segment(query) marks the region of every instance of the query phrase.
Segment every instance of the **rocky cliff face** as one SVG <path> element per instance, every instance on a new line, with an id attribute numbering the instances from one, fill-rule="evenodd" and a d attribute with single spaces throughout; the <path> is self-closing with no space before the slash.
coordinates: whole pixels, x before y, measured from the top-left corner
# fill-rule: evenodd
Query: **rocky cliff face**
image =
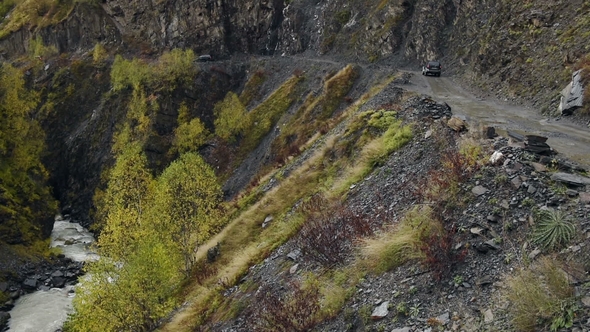
<path id="1" fill-rule="evenodd" d="M 184 1 L 173 0 L 129 1 L 112 0 L 104 2 L 103 7 L 105 11 L 117 25 L 123 34 L 137 41 L 145 42 L 158 49 L 180 47 L 188 47 L 216 55 L 228 55 L 235 52 L 254 53 L 262 53 L 275 48 L 278 41 L 277 30 L 283 18 L 282 13 L 285 3 L 281 0 L 200 0 Z"/>
<path id="2" fill-rule="evenodd" d="M 29 40 L 37 36 L 40 36 L 44 44 L 54 46 L 61 53 L 82 50 L 87 50 L 93 47 L 98 42 L 105 44 L 117 44 L 121 42 L 121 35 L 119 30 L 115 25 L 112 19 L 100 8 L 90 5 L 82 3 L 74 8 L 71 14 L 64 20 L 54 25 L 38 29 L 32 27 L 24 28 L 10 34 L 6 37 L 0 40 L 0 52 L 6 57 L 13 57 L 27 53 L 29 46 Z"/>

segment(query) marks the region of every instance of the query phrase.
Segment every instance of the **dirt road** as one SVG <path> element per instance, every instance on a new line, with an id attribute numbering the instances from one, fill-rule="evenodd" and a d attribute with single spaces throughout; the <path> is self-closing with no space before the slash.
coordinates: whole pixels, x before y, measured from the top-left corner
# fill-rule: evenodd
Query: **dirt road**
<path id="1" fill-rule="evenodd" d="M 590 167 L 590 128 L 573 123 L 567 118 L 559 120 L 545 118 L 536 110 L 512 105 L 494 100 L 483 100 L 466 91 L 448 77 L 422 76 L 420 72 L 409 72 L 413 74 L 409 84 L 402 86 L 406 89 L 427 94 L 439 101 L 444 101 L 450 105 L 454 115 L 466 118 L 467 122 L 485 124 L 495 127 L 500 135 L 505 136 L 507 130 L 513 131 L 523 134 L 533 134 L 548 137 L 547 143 L 556 151 L 571 160 L 577 162 L 586 167 Z"/>

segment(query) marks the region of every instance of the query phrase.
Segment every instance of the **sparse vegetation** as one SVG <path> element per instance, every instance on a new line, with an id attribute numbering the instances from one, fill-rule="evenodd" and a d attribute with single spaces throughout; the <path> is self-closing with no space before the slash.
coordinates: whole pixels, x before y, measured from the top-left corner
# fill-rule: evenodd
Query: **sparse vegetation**
<path id="1" fill-rule="evenodd" d="M 276 144 L 282 147 L 287 147 L 287 151 L 293 151 L 300 150 L 304 145 L 308 143 L 311 137 L 318 132 L 324 134 L 343 119 L 336 119 L 330 120 L 334 112 L 341 103 L 358 76 L 357 70 L 352 65 L 348 65 L 337 73 L 327 78 L 321 95 L 317 97 L 309 95 L 290 122 L 286 124 L 284 129 L 281 133 L 273 150 L 277 150 Z M 281 157 L 289 153 L 284 151 L 280 151 L 275 153 Z"/>
<path id="2" fill-rule="evenodd" d="M 252 124 L 250 129 L 244 138 L 242 151 L 244 154 L 249 152 L 255 148 L 263 137 L 271 130 L 281 116 L 291 105 L 294 100 L 294 93 L 297 86 L 304 78 L 301 76 L 292 76 L 276 90 L 264 101 L 254 109 L 250 111 L 249 116 L 250 123 Z"/>
<path id="3" fill-rule="evenodd" d="M 508 277 L 508 288 L 505 294 L 511 304 L 511 311 L 515 327 L 521 331 L 537 331 L 543 329 L 554 331 L 571 327 L 577 310 L 574 300 L 574 291 L 560 262 L 550 257 L 544 257 L 532 266 L 519 271 L 513 276 Z"/>
<path id="4" fill-rule="evenodd" d="M 590 100 L 590 53 L 584 56 L 576 66 L 576 68 L 581 70 L 581 81 L 584 87 L 584 93 L 583 95 L 584 101 Z M 581 110 L 583 114 L 590 114 L 590 103 L 585 102 Z M 590 28 L 590 21 L 589 26 Z"/>
<path id="5" fill-rule="evenodd" d="M 59 1 L 61 0 L 10 0 L 8 1 L 3 1 L 2 10 L 6 12 L 2 16 L 0 30 L 0 39 L 6 36 L 10 33 L 16 31 L 25 26 L 35 29 L 42 28 L 56 23 L 67 18 L 77 1 L 73 0 Z M 4 18 L 8 10 L 12 10 L 9 18 Z"/>
<path id="6" fill-rule="evenodd" d="M 251 102 L 259 97 L 259 90 L 262 85 L 266 79 L 266 74 L 261 70 L 256 70 L 251 76 L 245 84 L 244 88 L 239 98 L 242 104 L 246 106 L 249 106 Z"/>
<path id="7" fill-rule="evenodd" d="M 39 122 L 45 117 L 35 111 L 39 101 L 39 94 L 26 88 L 23 72 L 5 62 L 0 68 L 0 126 L 0 241 L 4 242 L 23 243 L 31 245 L 48 235 L 52 215 L 56 212 L 57 202 L 52 198 L 51 191 L 47 183 L 49 174 L 40 160 L 45 149 L 45 134 Z M 49 250 L 45 247 L 43 251 Z"/>
<path id="8" fill-rule="evenodd" d="M 301 332 L 308 331 L 318 322 L 318 313 L 320 310 L 320 293 L 317 284 L 309 282 L 303 285 L 295 283 L 289 286 L 293 289 L 285 299 L 281 298 L 270 290 L 259 292 L 261 298 L 256 300 L 257 306 L 253 320 L 254 326 L 254 331 L 264 331 L 273 332 L 277 331 L 286 332 Z"/>

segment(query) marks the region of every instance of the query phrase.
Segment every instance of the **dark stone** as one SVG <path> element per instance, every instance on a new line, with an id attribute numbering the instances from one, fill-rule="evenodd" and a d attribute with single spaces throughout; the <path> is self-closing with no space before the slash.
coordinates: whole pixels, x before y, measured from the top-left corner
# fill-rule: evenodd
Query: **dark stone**
<path id="1" fill-rule="evenodd" d="M 4 291 L 8 290 L 8 286 L 9 286 L 7 282 L 0 282 L 0 291 L 2 292 L 6 292 Z"/>
<path id="2" fill-rule="evenodd" d="M 0 306 L 0 311 L 9 311 L 14 307 L 15 303 L 16 302 L 12 299 L 11 299 L 7 301 Z"/>
<path id="3" fill-rule="evenodd" d="M 207 259 L 209 263 L 210 263 L 214 262 L 219 255 L 220 253 L 220 244 L 219 242 L 213 247 L 208 249 L 207 254 Z"/>
<path id="4" fill-rule="evenodd" d="M 64 275 L 64 273 L 62 271 L 58 270 L 54 272 L 51 275 L 51 277 L 63 277 Z"/>
<path id="5" fill-rule="evenodd" d="M 8 322 L 11 316 L 10 315 L 8 312 L 0 311 L 0 331 L 4 331 L 6 330 L 8 326 Z"/>
<path id="6" fill-rule="evenodd" d="M 546 142 L 548 138 L 546 137 L 534 135 L 526 135 L 526 142 L 529 144 L 537 144 L 546 143 Z"/>
<path id="7" fill-rule="evenodd" d="M 511 131 L 507 131 L 508 136 L 519 142 L 521 142 L 525 141 L 525 136 Z"/>
<path id="8" fill-rule="evenodd" d="M 560 173 L 554 173 L 551 177 L 552 180 L 564 183 L 565 184 L 580 187 L 582 187 L 586 185 L 590 185 L 590 178 L 579 175 L 559 172 Z"/>
<path id="9" fill-rule="evenodd" d="M 51 284 L 55 287 L 60 288 L 64 287 L 66 280 L 65 278 L 61 277 L 52 277 L 51 280 Z"/>
<path id="10" fill-rule="evenodd" d="M 487 221 L 491 222 L 492 223 L 498 223 L 499 219 L 499 217 L 495 215 L 488 215 L 487 217 Z"/>
<path id="11" fill-rule="evenodd" d="M 37 287 L 37 280 L 33 278 L 27 278 L 23 283 L 23 287 L 29 289 L 36 289 Z"/>
<path id="12" fill-rule="evenodd" d="M 546 155 L 550 155 L 554 152 L 553 151 L 549 145 L 545 143 L 532 143 L 525 142 L 525 151 L 526 151 L 538 154 Z"/>
<path id="13" fill-rule="evenodd" d="M 494 127 L 489 126 L 485 126 L 487 127 L 484 127 L 484 133 L 483 133 L 485 138 L 492 139 L 498 136 L 496 132 Z"/>
<path id="14" fill-rule="evenodd" d="M 481 286 L 493 284 L 494 281 L 492 277 L 486 275 L 476 280 L 476 285 Z"/>

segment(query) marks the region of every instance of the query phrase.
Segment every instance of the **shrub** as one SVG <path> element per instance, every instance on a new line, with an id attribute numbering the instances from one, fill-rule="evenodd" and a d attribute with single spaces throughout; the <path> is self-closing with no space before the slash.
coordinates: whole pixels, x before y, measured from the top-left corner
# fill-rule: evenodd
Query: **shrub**
<path id="1" fill-rule="evenodd" d="M 564 212 L 560 210 L 542 210 L 537 217 L 538 221 L 533 232 L 533 241 L 539 245 L 549 250 L 558 249 L 567 244 L 573 237 L 575 233 L 575 228 L 574 224 L 570 222 Z"/>
<path id="2" fill-rule="evenodd" d="M 155 64 L 151 64 L 136 58 L 128 61 L 119 55 L 116 56 L 111 70 L 111 82 L 115 91 L 119 91 L 131 87 L 136 90 L 142 87 L 150 87 L 170 91 L 174 90 L 179 83 L 188 83 L 197 71 L 193 64 L 194 58 L 194 54 L 191 50 L 183 51 L 179 49 L 175 49 L 170 52 L 162 54 Z"/>
<path id="3" fill-rule="evenodd" d="M 569 283 L 567 274 L 563 271 L 561 263 L 551 257 L 543 257 L 529 269 L 520 270 L 515 275 L 508 278 L 507 283 L 508 287 L 505 294 L 512 306 L 511 314 L 513 323 L 519 331 L 536 331 L 549 329 L 554 332 L 562 328 L 568 328 L 572 326 L 574 316 L 577 309 L 575 305 L 574 290 Z"/>
<path id="4" fill-rule="evenodd" d="M 348 207 L 337 204 L 329 206 L 327 202 L 321 198 L 315 198 L 304 205 L 303 209 L 312 209 L 314 212 L 308 212 L 309 219 L 304 225 L 301 230 L 297 240 L 299 247 L 310 257 L 317 262 L 330 265 L 341 263 L 349 253 L 354 241 L 361 237 L 366 236 L 372 233 L 370 216 L 353 211 Z"/>
<path id="5" fill-rule="evenodd" d="M 285 332 L 297 332 L 309 331 L 317 322 L 317 314 L 320 309 L 320 294 L 318 285 L 314 282 L 304 285 L 295 282 L 290 285 L 292 292 L 282 298 L 276 291 L 267 289 L 259 292 L 256 308 L 254 313 L 253 326 L 254 331 Z"/>
<path id="6" fill-rule="evenodd" d="M 114 90 L 119 91 L 131 87 L 137 89 L 151 80 L 151 76 L 148 65 L 139 59 L 126 60 L 121 55 L 116 55 L 111 71 L 111 82 Z"/>
<path id="7" fill-rule="evenodd" d="M 461 188 L 459 184 L 467 179 L 477 168 L 470 166 L 470 161 L 463 155 L 454 148 L 448 148 L 442 152 L 443 155 L 441 163 L 441 167 L 434 169 L 423 179 L 424 183 L 416 186 L 416 195 L 437 210 L 437 215 L 439 215 L 446 209 L 458 203 L 458 196 Z"/>
<path id="8" fill-rule="evenodd" d="M 455 265 L 463 261 L 467 253 L 467 249 L 460 251 L 454 250 L 454 236 L 456 232 L 454 229 L 448 230 L 443 227 L 440 227 L 439 231 L 430 233 L 423 241 L 421 249 L 425 256 L 423 263 L 431 270 L 432 274 L 436 280 L 441 280 L 442 278 L 447 276 L 452 272 Z"/>
<path id="9" fill-rule="evenodd" d="M 160 81 L 166 83 L 161 86 L 169 91 L 174 90 L 177 84 L 184 84 L 189 83 L 196 73 L 196 67 L 194 66 L 195 56 L 193 51 L 189 49 L 188 50 L 174 49 L 172 51 L 163 53 L 159 58 L 157 64 L 154 69 L 155 74 Z"/>

